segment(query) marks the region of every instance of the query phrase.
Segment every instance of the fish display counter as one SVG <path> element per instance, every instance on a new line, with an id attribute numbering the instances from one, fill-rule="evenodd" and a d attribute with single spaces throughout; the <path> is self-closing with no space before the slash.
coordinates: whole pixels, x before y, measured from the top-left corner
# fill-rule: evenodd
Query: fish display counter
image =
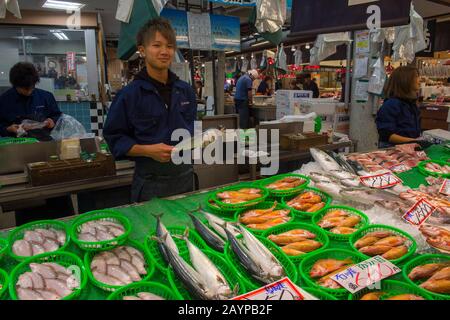
<path id="1" fill-rule="evenodd" d="M 434 146 L 421 153 L 414 144 L 391 150 L 381 150 L 370 155 L 354 154 L 342 156 L 315 149 L 310 150 L 315 161 L 305 165 L 297 172 L 174 197 L 130 206 L 96 211 L 62 220 L 37 221 L 0 233 L 0 298 L 17 300 L 92 299 L 129 300 L 228 300 L 288 277 L 308 299 L 347 300 L 397 300 L 450 299 L 450 232 L 448 227 L 450 204 L 445 186 L 448 176 L 443 163 L 450 154 L 444 146 Z M 397 266 L 402 271 L 382 281 L 379 289 L 367 288 L 353 295 L 334 278 L 335 274 L 377 255 Z M 426 166 L 434 161 L 444 169 L 440 173 L 437 166 Z M 422 207 L 420 212 L 415 208 L 422 203 L 432 205 Z"/>

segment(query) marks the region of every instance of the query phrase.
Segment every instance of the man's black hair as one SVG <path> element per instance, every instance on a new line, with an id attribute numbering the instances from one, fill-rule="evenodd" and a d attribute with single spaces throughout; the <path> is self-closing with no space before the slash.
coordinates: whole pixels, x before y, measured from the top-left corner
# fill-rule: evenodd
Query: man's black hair
<path id="1" fill-rule="evenodd" d="M 36 69 L 32 63 L 24 62 L 19 62 L 11 68 L 9 76 L 10 82 L 14 87 L 23 88 L 30 88 L 35 86 L 40 80 L 39 74 Z"/>

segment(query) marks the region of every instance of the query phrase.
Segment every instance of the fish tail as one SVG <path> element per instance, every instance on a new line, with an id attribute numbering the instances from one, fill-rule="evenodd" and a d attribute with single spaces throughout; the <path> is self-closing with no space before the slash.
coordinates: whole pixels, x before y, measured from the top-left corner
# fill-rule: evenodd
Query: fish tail
<path id="1" fill-rule="evenodd" d="M 153 213 L 151 213 L 152 216 L 158 220 L 160 220 L 164 214 L 163 212 L 161 213 L 157 213 L 159 214 Z"/>

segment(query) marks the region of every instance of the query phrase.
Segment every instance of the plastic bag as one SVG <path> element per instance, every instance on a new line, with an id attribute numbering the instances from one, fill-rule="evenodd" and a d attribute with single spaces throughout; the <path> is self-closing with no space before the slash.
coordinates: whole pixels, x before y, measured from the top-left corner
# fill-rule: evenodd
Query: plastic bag
<path id="1" fill-rule="evenodd" d="M 299 66 L 300 65 L 303 63 L 303 55 L 301 50 L 297 49 L 296 50 L 294 54 L 295 60 L 295 65 Z"/>
<path id="2" fill-rule="evenodd" d="M 22 137 L 26 136 L 28 131 L 33 130 L 37 130 L 45 128 L 48 124 L 47 121 L 41 122 L 25 119 L 27 120 L 23 120 L 19 126 L 17 133 L 17 137 Z"/>
<path id="3" fill-rule="evenodd" d="M 281 29 L 284 24 L 285 20 L 283 19 L 282 6 L 280 1 L 265 0 L 256 0 L 256 7 L 257 15 L 255 23 L 258 32 L 263 33 L 267 32 L 274 33 Z"/>
<path id="4" fill-rule="evenodd" d="M 168 1 L 169 0 L 152 0 L 153 5 L 155 9 L 158 14 L 159 15 Z"/>
<path id="5" fill-rule="evenodd" d="M 287 58 L 286 53 L 285 53 L 283 44 L 281 44 L 281 45 L 279 48 L 278 59 L 278 63 L 277 65 L 279 69 L 286 71 L 288 71 L 287 62 Z"/>
<path id="6" fill-rule="evenodd" d="M 384 66 L 384 63 L 382 58 L 378 58 L 375 64 L 374 65 L 374 70 L 369 82 L 369 85 L 368 92 L 377 95 L 382 95 L 384 87 L 386 80 L 386 74 Z"/>
<path id="7" fill-rule="evenodd" d="M 256 58 L 253 55 L 250 62 L 250 69 L 254 70 L 258 68 L 258 66 Z"/>
<path id="8" fill-rule="evenodd" d="M 427 48 L 426 39 L 424 32 L 424 22 L 422 17 L 414 10 L 414 6 L 412 2 L 411 4 L 410 19 L 410 35 L 409 35 L 413 42 L 414 50 L 415 53 L 419 52 L 426 49 Z"/>
<path id="9" fill-rule="evenodd" d="M 55 140 L 61 140 L 71 138 L 81 138 L 87 136 L 86 131 L 82 124 L 72 117 L 63 113 L 59 119 L 51 133 L 51 137 Z"/>

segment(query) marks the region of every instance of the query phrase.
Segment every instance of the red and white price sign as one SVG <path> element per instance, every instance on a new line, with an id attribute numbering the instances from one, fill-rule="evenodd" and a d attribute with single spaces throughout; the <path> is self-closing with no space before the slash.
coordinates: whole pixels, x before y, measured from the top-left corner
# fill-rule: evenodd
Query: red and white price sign
<path id="1" fill-rule="evenodd" d="M 75 71 L 76 69 L 75 52 L 68 52 L 67 51 L 66 56 L 67 72 L 69 73 Z"/>
<path id="2" fill-rule="evenodd" d="M 402 184 L 402 180 L 396 176 L 396 175 L 391 172 L 388 172 L 379 174 L 376 175 L 359 177 L 362 184 L 368 187 L 373 188 L 383 189 L 390 188 L 398 184 Z"/>
<path id="3" fill-rule="evenodd" d="M 380 256 L 376 256 L 374 257 L 350 267 L 333 276 L 332 279 L 337 282 L 346 289 L 352 293 L 355 293 L 367 287 L 371 289 L 382 289 L 376 287 L 380 285 L 380 281 L 384 279 L 392 276 L 400 272 L 402 270 L 389 261 Z"/>
<path id="4" fill-rule="evenodd" d="M 234 298 L 231 300 L 305 300 L 304 296 L 297 287 L 289 278 L 284 278 L 284 279 L 268 285 L 261 288 L 240 296 Z"/>
<path id="5" fill-rule="evenodd" d="M 408 210 L 402 218 L 411 224 L 417 226 L 421 226 L 433 213 L 437 208 L 425 199 L 420 199 L 412 208 Z"/>
<path id="6" fill-rule="evenodd" d="M 411 170 L 411 168 L 403 164 L 399 164 L 401 165 L 396 165 L 389 168 L 389 170 L 396 173 L 400 173 L 405 172 Z"/>
<path id="7" fill-rule="evenodd" d="M 439 192 L 442 194 L 449 196 L 450 196 L 450 181 L 449 179 L 445 179 L 441 187 Z"/>

